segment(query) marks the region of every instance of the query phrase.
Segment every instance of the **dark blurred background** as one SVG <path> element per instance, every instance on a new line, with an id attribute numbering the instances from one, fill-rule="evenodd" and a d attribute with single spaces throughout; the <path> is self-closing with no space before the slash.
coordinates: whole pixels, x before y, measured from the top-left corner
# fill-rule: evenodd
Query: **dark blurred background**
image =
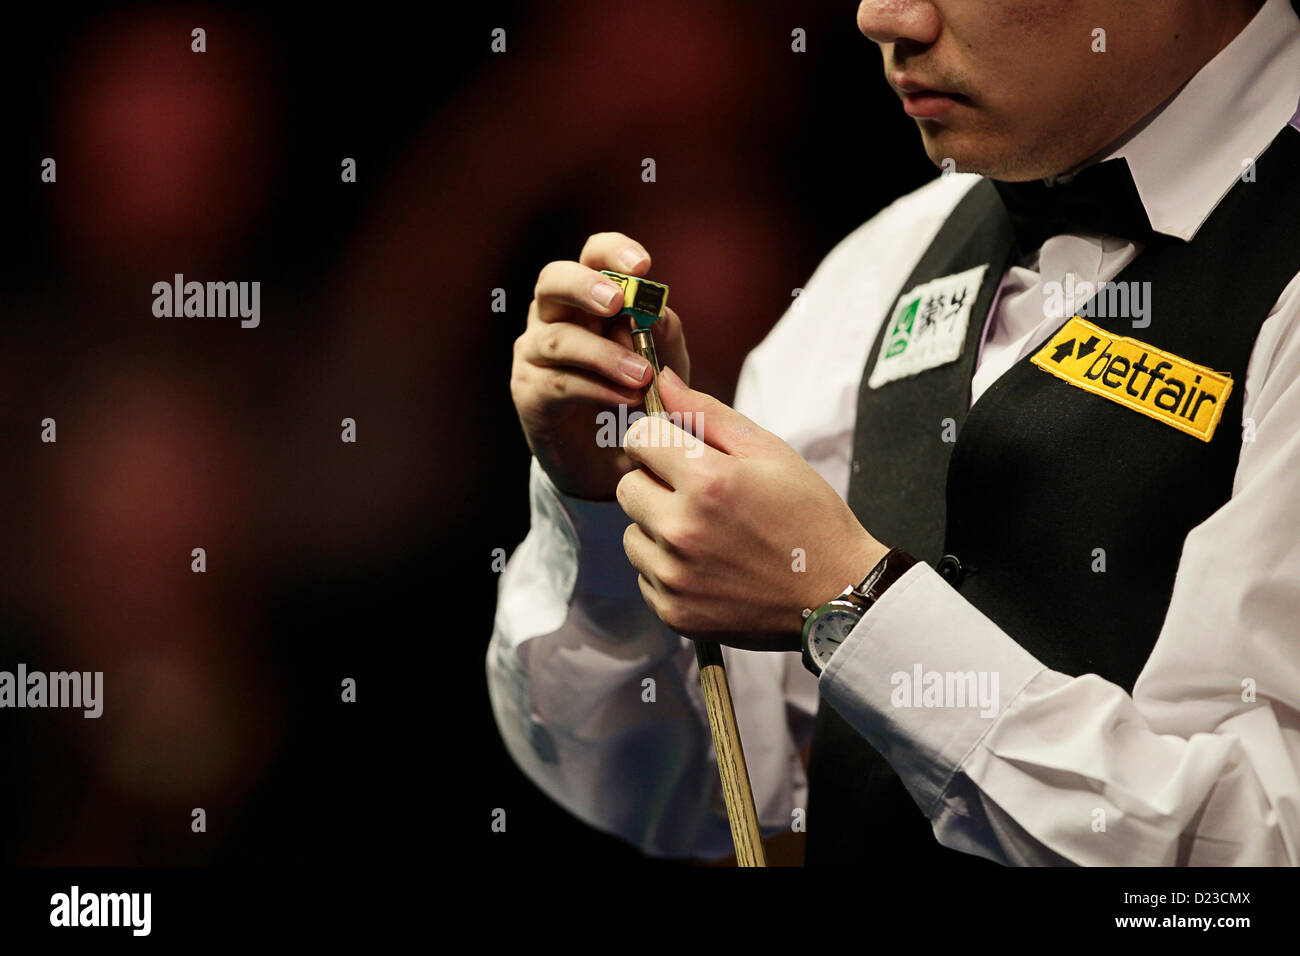
<path id="1" fill-rule="evenodd" d="M 5 466 L 0 472 L 0 669 L 104 671 L 105 712 L 0 710 L 0 860 L 26 864 L 346 863 L 379 859 L 640 862 L 638 853 L 573 821 L 515 770 L 493 726 L 482 669 L 497 588 L 492 549 L 512 550 L 527 532 L 527 452 L 508 394 L 509 365 L 538 271 L 547 260 L 575 257 L 590 232 L 618 229 L 646 245 L 687 329 L 694 385 L 730 402 L 740 365 L 833 244 L 888 202 L 936 175 L 881 72 L 879 51 L 856 31 L 853 2 L 575 2 L 278 9 L 248 4 L 22 8 L 7 11 L 7 131 L 0 387 Z M 152 285 L 178 273 L 197 281 L 261 281 L 261 326 L 244 330 L 236 318 L 155 318 Z M 508 808 L 509 834 L 489 832 L 493 807 Z M 357 703 L 340 701 L 341 680 L 357 679 Z M 207 573 L 190 572 L 194 547 L 207 549 Z M 194 807 L 207 810 L 208 832 L 190 832 Z M 342 418 L 356 419 L 357 443 L 340 441 Z M 40 441 L 44 418 L 57 420 L 57 444 Z M 657 182 L 641 182 L 642 158 L 656 159 Z M 190 52 L 193 28 L 205 29 L 207 53 Z M 342 159 L 356 159 L 357 182 L 341 182 Z M 40 181 L 45 157 L 57 160 L 57 182 Z M 491 311 L 493 289 L 506 289 L 507 312 Z M 794 29 L 806 30 L 807 53 L 791 51 Z M 506 53 L 491 52 L 496 27 L 506 30 Z"/>

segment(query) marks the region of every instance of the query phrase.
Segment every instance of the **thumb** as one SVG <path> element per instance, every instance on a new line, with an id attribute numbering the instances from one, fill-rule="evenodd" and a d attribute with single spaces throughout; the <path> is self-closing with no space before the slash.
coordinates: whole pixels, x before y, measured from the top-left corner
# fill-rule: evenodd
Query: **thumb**
<path id="1" fill-rule="evenodd" d="M 708 445 L 730 455 L 749 456 L 766 447 L 770 435 L 745 416 L 707 393 L 690 388 L 668 367 L 664 367 L 657 378 L 660 396 L 666 411 L 681 417 L 680 426 Z"/>

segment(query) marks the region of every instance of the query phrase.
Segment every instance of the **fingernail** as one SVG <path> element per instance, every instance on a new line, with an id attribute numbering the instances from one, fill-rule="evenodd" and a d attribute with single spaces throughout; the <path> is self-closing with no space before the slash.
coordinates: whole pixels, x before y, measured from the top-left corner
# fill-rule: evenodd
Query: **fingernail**
<path id="1" fill-rule="evenodd" d="M 620 256 L 620 263 L 625 270 L 631 271 L 641 264 L 648 257 L 644 251 L 630 247 L 622 252 Z"/>
<path id="2" fill-rule="evenodd" d="M 677 387 L 686 388 L 685 384 L 670 367 L 664 366 L 659 374 L 661 378 L 669 379 L 671 384 Z"/>
<path id="3" fill-rule="evenodd" d="M 628 380 L 636 385 L 640 383 L 649 364 L 637 356 L 629 355 L 622 358 L 620 362 L 620 369 Z"/>
<path id="4" fill-rule="evenodd" d="M 600 281 L 593 287 L 592 292 L 593 299 L 601 308 L 607 308 L 615 296 L 621 293 L 621 288 L 608 282 Z"/>

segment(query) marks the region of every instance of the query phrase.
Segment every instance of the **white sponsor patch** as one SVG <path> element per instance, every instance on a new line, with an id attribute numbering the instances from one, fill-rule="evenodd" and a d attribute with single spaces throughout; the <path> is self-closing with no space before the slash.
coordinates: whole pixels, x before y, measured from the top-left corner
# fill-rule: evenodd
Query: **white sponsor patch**
<path id="1" fill-rule="evenodd" d="M 869 386 L 874 389 L 886 383 L 955 361 L 961 355 L 973 306 L 988 266 L 982 265 L 965 272 L 932 280 L 916 287 L 901 298 L 890 320 L 877 360 L 868 381 Z"/>

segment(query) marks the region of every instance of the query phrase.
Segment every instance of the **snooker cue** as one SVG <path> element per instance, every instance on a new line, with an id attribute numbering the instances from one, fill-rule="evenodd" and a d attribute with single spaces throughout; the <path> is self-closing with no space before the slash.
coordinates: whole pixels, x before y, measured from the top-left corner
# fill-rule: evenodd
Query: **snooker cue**
<path id="1" fill-rule="evenodd" d="M 694 641 L 697 661 L 738 866 L 766 867 L 766 859 L 741 740 L 720 645 L 714 642 Z M 667 418 L 657 387 L 657 378 L 660 370 L 650 329 L 633 329 L 634 350 L 651 365 L 652 378 L 645 391 L 646 414 Z"/>

